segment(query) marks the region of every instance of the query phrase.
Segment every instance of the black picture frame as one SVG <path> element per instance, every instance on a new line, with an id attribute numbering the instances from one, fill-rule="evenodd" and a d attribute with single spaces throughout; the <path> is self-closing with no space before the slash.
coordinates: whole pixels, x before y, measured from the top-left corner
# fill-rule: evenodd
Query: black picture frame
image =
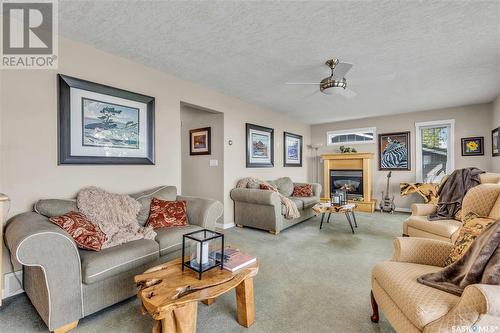
<path id="1" fill-rule="evenodd" d="M 246 130 L 246 168 L 261 168 L 274 167 L 274 129 L 266 127 L 248 123 L 245 124 Z M 255 130 L 263 132 L 269 133 L 270 139 L 270 161 L 263 163 L 258 163 L 252 162 L 251 155 L 252 149 L 251 144 L 252 144 L 250 136 L 251 134 L 251 130 Z"/>
<path id="2" fill-rule="evenodd" d="M 283 166 L 286 167 L 302 167 L 303 155 L 303 136 L 301 135 L 296 134 L 284 131 L 283 134 Z M 299 144 L 300 149 L 299 150 L 300 157 L 299 158 L 299 163 L 287 163 L 287 155 L 288 151 L 287 142 L 287 137 L 298 139 L 300 143 Z"/>
<path id="3" fill-rule="evenodd" d="M 383 133 L 378 135 L 378 167 L 379 171 L 411 171 L 411 131 L 402 131 L 404 132 Z M 406 163 L 406 167 L 387 167 L 383 162 L 383 155 L 382 157 L 383 150 L 382 146 L 385 140 L 390 137 L 395 138 L 400 137 L 398 138 L 404 137 L 406 142 L 405 142 L 407 150 Z"/>
<path id="4" fill-rule="evenodd" d="M 500 156 L 500 127 L 495 128 L 497 129 L 492 130 L 492 155 L 493 157 Z"/>
<path id="5" fill-rule="evenodd" d="M 111 165 L 123 164 L 130 165 L 155 165 L 155 137 L 154 133 L 155 129 L 155 98 L 121 89 L 84 80 L 61 74 L 58 74 L 58 165 L 73 164 L 88 164 Z M 148 144 L 146 157 L 117 157 L 95 156 L 80 156 L 72 155 L 71 150 L 71 88 L 76 88 L 88 91 L 138 102 L 146 104 L 147 121 L 146 125 L 147 131 L 147 138 Z"/>
<path id="6" fill-rule="evenodd" d="M 468 137 L 464 138 L 461 138 L 461 156 L 483 156 L 484 154 L 484 137 Z M 477 152 L 467 152 L 466 145 L 470 142 L 478 142 L 479 144 L 479 151 Z"/>
<path id="7" fill-rule="evenodd" d="M 211 155 L 211 127 L 205 127 L 203 128 L 191 129 L 189 132 L 189 146 L 190 154 L 191 156 L 204 155 Z M 207 139 L 206 137 L 207 143 L 207 150 L 205 151 L 197 151 L 199 152 L 193 151 L 193 143 L 192 138 L 193 140 L 193 134 L 197 133 L 199 132 L 208 132 L 206 133 Z"/>

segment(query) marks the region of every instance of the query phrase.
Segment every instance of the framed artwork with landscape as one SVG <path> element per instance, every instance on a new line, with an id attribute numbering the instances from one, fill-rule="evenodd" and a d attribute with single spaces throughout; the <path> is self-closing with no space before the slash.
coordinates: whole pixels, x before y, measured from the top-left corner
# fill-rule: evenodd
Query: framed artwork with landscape
<path id="1" fill-rule="evenodd" d="M 283 138 L 284 146 L 284 150 L 283 163 L 284 167 L 302 167 L 302 158 L 303 136 L 287 132 L 284 132 Z"/>
<path id="2" fill-rule="evenodd" d="M 496 128 L 497 129 L 492 130 L 492 155 L 493 157 L 500 156 L 500 127 Z"/>
<path id="3" fill-rule="evenodd" d="M 469 137 L 465 138 L 461 138 L 461 150 L 462 151 L 461 155 L 464 156 L 479 156 L 484 155 L 484 137 Z"/>
<path id="4" fill-rule="evenodd" d="M 246 168 L 274 167 L 274 129 L 257 125 L 246 123 Z"/>
<path id="5" fill-rule="evenodd" d="M 411 170 L 410 152 L 410 131 L 403 132 L 379 134 L 378 137 L 379 170 L 407 171 Z"/>
<path id="6" fill-rule="evenodd" d="M 154 107 L 155 99 L 152 97 L 63 75 L 58 75 L 59 93 L 58 128 L 58 164 L 154 164 Z"/>
<path id="7" fill-rule="evenodd" d="M 190 139 L 190 155 L 211 155 L 211 127 L 206 127 L 204 128 L 193 129 L 189 131 Z"/>

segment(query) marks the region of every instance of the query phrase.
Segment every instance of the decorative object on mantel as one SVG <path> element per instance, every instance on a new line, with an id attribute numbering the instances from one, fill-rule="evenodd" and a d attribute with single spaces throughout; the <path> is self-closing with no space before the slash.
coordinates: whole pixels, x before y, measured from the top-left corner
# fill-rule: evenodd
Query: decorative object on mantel
<path id="1" fill-rule="evenodd" d="M 410 131 L 393 133 L 378 134 L 378 146 L 379 170 L 407 171 L 411 170 L 410 151 Z"/>
<path id="2" fill-rule="evenodd" d="M 339 149 L 341 153 L 357 153 L 357 150 L 355 148 L 351 147 L 340 146 Z"/>
<path id="3" fill-rule="evenodd" d="M 390 197 L 389 194 L 389 189 L 390 179 L 392 174 L 391 170 L 387 175 L 387 182 L 385 194 L 382 190 L 382 196 L 381 201 L 379 207 L 381 212 L 387 212 L 392 214 L 395 210 L 395 206 L 394 201 L 395 196 Z"/>
<path id="4" fill-rule="evenodd" d="M 323 161 L 323 197 L 320 199 L 324 202 L 329 201 L 331 195 L 334 191 L 336 187 L 341 187 L 343 183 L 347 183 L 351 186 L 355 186 L 355 191 L 349 192 L 348 197 L 350 203 L 356 203 L 356 210 L 360 211 L 373 213 L 375 209 L 376 201 L 372 199 L 372 174 L 371 161 L 373 158 L 373 153 L 351 153 L 349 154 L 335 153 L 333 154 L 324 154 L 320 156 Z"/>
<path id="5" fill-rule="evenodd" d="M 182 272 L 186 267 L 198 273 L 198 278 L 201 279 L 203 273 L 213 268 L 218 267 L 222 270 L 224 264 L 222 258 L 224 258 L 224 234 L 206 229 L 191 232 L 183 235 L 182 244 Z M 189 256 L 187 256 L 187 251 L 189 251 Z M 219 257 L 217 257 L 217 253 L 219 253 Z"/>
<path id="6" fill-rule="evenodd" d="M 211 155 L 211 127 L 206 127 L 204 128 L 193 129 L 189 131 L 190 138 L 189 143 L 190 141 L 190 155 Z"/>
<path id="7" fill-rule="evenodd" d="M 484 137 L 469 137 L 465 138 L 461 138 L 461 144 L 462 156 L 480 156 L 484 155 Z"/>
<path id="8" fill-rule="evenodd" d="M 274 129 L 257 125 L 246 123 L 246 167 L 249 168 L 270 167 L 274 167 Z"/>
<path id="9" fill-rule="evenodd" d="M 284 144 L 283 167 L 302 167 L 302 158 L 303 140 L 303 136 L 287 132 L 284 132 L 283 139 Z"/>
<path id="10" fill-rule="evenodd" d="M 492 130 L 492 155 L 493 157 L 500 156 L 500 127 L 496 128 L 497 129 Z"/>
<path id="11" fill-rule="evenodd" d="M 154 114 L 155 98 L 132 92 L 59 74 L 58 77 L 59 89 L 58 164 L 154 164 Z"/>
<path id="12" fill-rule="evenodd" d="M 437 204 L 438 200 L 438 193 L 439 183 L 413 183 L 401 182 L 400 185 L 400 196 L 406 196 L 415 193 L 419 195 L 423 198 L 425 203 Z"/>

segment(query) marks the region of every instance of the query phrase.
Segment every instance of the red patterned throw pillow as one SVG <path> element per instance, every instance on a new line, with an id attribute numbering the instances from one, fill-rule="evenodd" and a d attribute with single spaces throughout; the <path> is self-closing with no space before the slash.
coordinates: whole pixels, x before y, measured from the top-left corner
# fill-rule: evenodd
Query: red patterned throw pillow
<path id="1" fill-rule="evenodd" d="M 259 186 L 260 189 L 263 190 L 277 191 L 277 189 L 271 185 L 266 183 L 261 183 Z"/>
<path id="2" fill-rule="evenodd" d="M 188 224 L 187 209 L 187 201 L 166 201 L 155 198 L 151 200 L 150 210 L 150 214 L 146 225 L 154 227 L 152 229 L 166 228 L 180 226 L 185 226 Z"/>
<path id="3" fill-rule="evenodd" d="M 293 191 L 292 196 L 295 197 L 311 197 L 313 196 L 313 192 L 312 185 L 310 184 L 306 184 L 302 185 L 295 185 Z"/>
<path id="4" fill-rule="evenodd" d="M 106 240 L 106 236 L 99 227 L 93 224 L 85 218 L 83 214 L 73 211 L 57 217 L 53 217 L 48 220 L 65 230 L 74 240 L 78 247 L 87 250 L 99 251 Z"/>

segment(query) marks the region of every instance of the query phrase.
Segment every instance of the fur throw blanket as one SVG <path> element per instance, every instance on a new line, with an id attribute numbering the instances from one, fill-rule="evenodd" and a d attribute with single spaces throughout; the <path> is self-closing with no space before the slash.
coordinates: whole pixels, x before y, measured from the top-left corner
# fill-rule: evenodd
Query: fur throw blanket
<path id="1" fill-rule="evenodd" d="M 468 190 L 473 187 L 480 184 L 480 174 L 485 172 L 477 168 L 465 168 L 456 170 L 445 180 L 438 190 L 438 195 L 439 199 L 436 213 L 428 216 L 428 220 L 435 221 L 435 220 L 454 219 L 454 217 L 461 209 L 463 199 Z"/>
<path id="2" fill-rule="evenodd" d="M 80 190 L 77 195 L 77 205 L 80 212 L 91 222 L 98 226 L 108 238 L 101 248 L 107 248 L 115 246 L 138 239 L 154 239 L 157 233 L 150 227 L 141 227 L 138 223 L 136 218 L 141 206 L 139 202 L 127 195 L 110 193 L 97 187 L 92 186 Z"/>
<path id="3" fill-rule="evenodd" d="M 470 247 L 461 258 L 452 264 L 435 273 L 428 273 L 417 278 L 417 281 L 425 285 L 435 288 L 460 296 L 467 285 L 480 283 L 485 284 L 500 285 L 500 220 L 498 220 L 476 238 Z"/>
<path id="4" fill-rule="evenodd" d="M 281 202 L 285 208 L 285 219 L 292 219 L 300 217 L 300 213 L 297 208 L 296 204 L 291 200 L 283 195 L 273 186 L 265 181 L 260 180 L 252 177 L 242 178 L 237 184 L 236 187 L 239 188 L 252 188 L 250 184 L 264 184 L 268 189 L 277 193 L 279 197 Z"/>

